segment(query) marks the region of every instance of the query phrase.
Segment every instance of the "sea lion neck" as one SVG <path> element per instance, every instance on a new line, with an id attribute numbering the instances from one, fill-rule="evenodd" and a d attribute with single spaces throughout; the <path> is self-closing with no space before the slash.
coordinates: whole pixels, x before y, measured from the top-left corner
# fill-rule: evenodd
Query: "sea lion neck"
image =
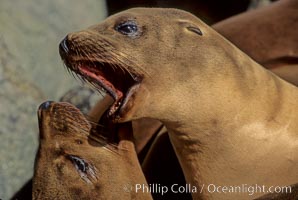
<path id="1" fill-rule="evenodd" d="M 279 184 L 274 180 L 268 181 L 261 168 L 265 166 L 267 170 L 273 170 L 280 178 L 285 171 L 281 169 L 286 166 L 275 167 L 281 163 L 289 163 L 285 160 L 298 160 L 297 156 L 290 157 L 274 161 L 278 157 L 284 154 L 293 154 L 292 150 L 282 148 L 288 137 L 297 142 L 296 131 L 297 116 L 294 115 L 298 108 L 297 101 L 298 96 L 296 87 L 285 82 L 260 66 L 231 44 L 223 42 L 222 47 L 214 48 L 220 56 L 218 61 L 215 53 L 213 59 L 208 59 L 203 66 L 201 60 L 192 60 L 193 69 L 191 69 L 191 75 L 185 75 L 184 81 L 174 80 L 167 82 L 168 87 L 161 86 L 166 92 L 160 94 L 154 91 L 154 97 L 159 99 L 154 106 L 159 108 L 152 111 L 146 107 L 146 114 L 150 114 L 152 118 L 161 120 L 169 131 L 169 135 L 182 168 L 188 182 L 199 187 L 203 184 L 215 184 L 228 185 L 239 184 L 239 180 L 246 183 L 257 184 Z M 244 177 L 240 174 L 248 174 L 255 166 L 257 162 L 257 170 L 253 172 L 260 175 L 251 177 Z M 293 149 L 297 149 L 297 143 L 292 141 Z M 298 164 L 292 163 L 289 168 L 294 169 Z M 193 195 L 197 198 L 201 198 L 199 193 Z M 284 149 L 277 153 L 274 149 Z M 295 105 L 291 109 L 286 105 Z M 289 184 L 285 179 L 280 181 Z M 221 195 L 214 199 L 222 199 Z M 294 183 L 294 177 L 290 183 Z M 226 199 L 231 199 L 228 195 Z M 277 137 L 280 141 L 276 142 Z"/>
<path id="2" fill-rule="evenodd" d="M 161 109 L 155 109 L 151 112 L 146 109 L 146 113 L 150 112 L 149 117 L 161 120 L 164 124 L 174 124 L 182 127 L 189 122 L 196 122 L 194 125 L 218 122 L 233 123 L 234 118 L 240 115 L 244 117 L 248 120 L 253 116 L 252 113 L 267 107 L 268 103 L 278 105 L 282 96 L 287 94 L 280 93 L 281 88 L 289 86 L 294 92 L 296 88 L 283 81 L 276 76 L 260 66 L 233 45 L 227 42 L 227 44 L 217 49 L 218 53 L 221 57 L 218 61 L 216 57 L 203 61 L 193 59 L 189 66 L 185 66 L 184 70 L 192 71 L 179 77 L 182 72 L 171 79 L 166 83 L 167 87 L 167 92 L 162 94 L 156 94 L 158 101 L 155 102 L 149 101 L 150 104 L 155 104 L 150 107 L 158 107 Z M 259 120 L 264 120 L 271 117 L 263 115 Z M 254 107 L 250 110 L 246 110 L 250 107 Z M 196 118 L 192 117 L 196 114 Z"/>
<path id="3" fill-rule="evenodd" d="M 183 86 L 187 91 L 177 92 L 177 99 L 168 100 L 170 108 L 159 113 L 160 119 L 165 125 L 169 132 L 170 139 L 173 145 L 186 178 L 187 182 L 200 187 L 204 184 L 232 185 L 240 184 L 237 180 L 247 183 L 272 184 L 291 184 L 295 182 L 295 177 L 289 182 L 286 178 L 278 183 L 273 180 L 268 181 L 262 170 L 264 166 L 278 176 L 283 177 L 285 164 L 279 167 L 279 163 L 288 163 L 298 159 L 297 156 L 289 156 L 280 160 L 283 154 L 292 155 L 297 149 L 296 124 L 298 120 L 296 114 L 298 107 L 296 99 L 298 96 L 296 87 L 285 82 L 261 67 L 249 58 L 237 52 L 237 58 L 226 59 L 222 67 L 229 66 L 226 72 L 222 74 L 213 74 L 217 79 L 212 78 L 207 81 L 202 80 L 193 85 Z M 247 174 L 255 168 L 254 173 L 259 175 L 251 177 L 243 177 L 242 174 Z M 291 138 L 290 149 L 282 149 L 288 139 Z M 298 166 L 294 162 L 288 166 L 293 169 Z M 215 194 L 216 199 L 225 199 L 219 194 Z M 194 194 L 195 199 L 201 198 L 201 194 Z M 280 148 L 280 153 L 274 150 Z M 291 109 L 286 105 L 293 105 Z M 204 195 L 209 195 L 206 190 Z M 230 195 L 225 198 L 231 199 Z M 198 90 L 192 89 L 188 88 L 198 88 Z"/>

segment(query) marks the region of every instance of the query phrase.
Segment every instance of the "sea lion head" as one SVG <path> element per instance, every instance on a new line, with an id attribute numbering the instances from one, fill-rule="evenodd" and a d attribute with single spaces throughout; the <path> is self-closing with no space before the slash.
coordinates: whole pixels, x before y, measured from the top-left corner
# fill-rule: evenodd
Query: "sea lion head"
<path id="1" fill-rule="evenodd" d="M 33 182 L 33 199 L 134 199 L 142 199 L 134 191 L 129 188 L 125 190 L 122 188 L 128 187 L 137 181 L 142 182 L 143 175 L 139 166 L 132 141 L 130 140 L 131 134 L 130 126 L 126 125 L 119 129 L 119 143 L 113 145 L 109 143 L 99 133 L 93 133 L 91 124 L 80 111 L 69 103 L 44 102 L 39 108 L 38 113 L 40 133 L 40 146 L 36 158 Z"/>
<path id="2" fill-rule="evenodd" d="M 187 12 L 175 9 L 143 8 L 133 8 L 111 16 L 101 23 L 90 27 L 82 31 L 68 34 L 60 44 L 60 54 L 67 68 L 76 74 L 81 78 L 90 82 L 97 88 L 104 88 L 115 100 L 114 104 L 110 107 L 109 115 L 117 121 L 121 122 L 137 118 L 157 116 L 171 104 L 165 99 L 174 99 L 178 91 L 177 87 L 184 85 L 194 77 L 198 76 L 200 72 L 199 67 L 210 66 L 209 62 L 217 60 L 212 51 L 217 39 L 212 38 L 213 31 L 199 19 Z M 170 96 L 174 98 L 164 98 L 164 96 Z"/>

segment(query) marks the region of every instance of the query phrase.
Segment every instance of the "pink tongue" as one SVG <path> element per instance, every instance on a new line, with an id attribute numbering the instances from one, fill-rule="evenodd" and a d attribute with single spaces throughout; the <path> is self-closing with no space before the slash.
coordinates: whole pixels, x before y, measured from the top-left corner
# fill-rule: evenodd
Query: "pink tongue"
<path id="1" fill-rule="evenodd" d="M 113 84 L 107 80 L 102 76 L 101 75 L 97 75 L 93 72 L 91 72 L 87 67 L 83 67 L 81 66 L 80 65 L 79 70 L 87 76 L 99 81 L 100 82 L 104 85 L 105 85 L 106 88 L 104 89 L 108 89 L 107 88 L 112 91 L 116 93 L 116 102 L 123 97 L 123 93 L 119 90 L 115 88 Z"/>

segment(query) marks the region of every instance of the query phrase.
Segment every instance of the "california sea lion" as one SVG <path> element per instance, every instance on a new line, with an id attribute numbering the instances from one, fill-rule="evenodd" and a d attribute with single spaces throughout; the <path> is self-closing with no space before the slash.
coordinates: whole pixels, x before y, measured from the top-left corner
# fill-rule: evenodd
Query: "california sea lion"
<path id="1" fill-rule="evenodd" d="M 250 56 L 256 61 L 280 77 L 289 82 L 298 85 L 298 34 L 297 36 L 298 25 L 297 21 L 298 17 L 298 0 L 283 0 L 281 1 L 277 1 L 268 6 L 263 7 L 236 15 L 212 25 L 213 28 Z M 170 169 L 177 163 L 173 156 L 174 151 L 170 149 L 171 147 L 166 139 L 165 135 L 161 141 L 155 142 L 151 152 L 147 155 L 146 162 L 142 164 L 144 173 L 149 184 L 152 179 L 155 183 L 157 178 L 161 182 L 169 182 L 172 177 L 172 183 L 177 183 L 177 177 L 180 171 L 176 171 L 175 180 L 173 176 L 166 176 Z M 146 131 L 150 125 L 146 124 L 144 133 L 149 136 L 155 133 Z M 163 148 L 163 151 L 158 151 L 155 149 L 160 149 Z M 281 198 L 277 195 L 276 199 Z M 138 124 L 137 120 L 134 124 Z"/>
<path id="2" fill-rule="evenodd" d="M 174 9 L 131 9 L 108 18 L 103 22 L 80 32 L 69 34 L 61 44 L 60 53 L 67 66 L 77 74 L 93 84 L 104 88 L 115 100 L 114 104 L 109 108 L 109 116 L 118 122 L 123 122 L 146 117 L 160 120 L 166 127 L 188 183 L 198 190 L 192 193 L 194 199 L 204 198 L 215 199 L 250 199 L 263 193 L 256 193 L 250 197 L 246 192 L 228 193 L 210 192 L 206 186 L 213 184 L 217 186 L 238 186 L 244 183 L 248 185 L 289 185 L 298 181 L 298 144 L 297 140 L 298 120 L 298 92 L 296 87 L 282 80 L 262 67 L 197 18 L 189 13 Z"/>
<path id="3" fill-rule="evenodd" d="M 40 132 L 40 144 L 36 160 L 33 182 L 33 199 L 105 199 L 137 199 L 141 200 L 146 199 L 152 199 L 149 192 L 135 192 L 135 184 L 147 184 L 139 164 L 132 140 L 132 132 L 129 124 L 119 127 L 119 143 L 114 145 L 109 144 L 104 140 L 100 134 L 91 131 L 91 125 L 77 108 L 68 103 L 61 103 L 45 102 L 40 107 L 38 112 Z"/>
<path id="4" fill-rule="evenodd" d="M 285 80 L 298 86 L 298 34 L 297 36 L 298 25 L 297 21 L 298 17 L 298 0 L 283 0 L 272 3 L 271 5 L 239 14 L 212 25 L 213 28 L 250 56 L 256 61 Z M 180 171 L 176 171 L 175 176 L 167 176 L 169 169 L 173 169 L 176 163 L 172 154 L 174 153 L 164 135 L 161 141 L 157 141 L 148 155 L 147 154 L 146 162 L 142 164 L 144 173 L 147 179 L 148 183 L 157 182 L 156 179 L 160 182 L 169 182 L 171 178 L 173 183 L 177 183 L 177 177 Z M 154 134 L 154 132 L 147 132 L 149 126 L 147 122 L 144 133 L 149 136 Z M 158 151 L 156 150 L 163 148 L 163 150 Z M 138 124 L 137 120 L 134 124 Z M 279 195 L 276 199 L 280 198 Z"/>

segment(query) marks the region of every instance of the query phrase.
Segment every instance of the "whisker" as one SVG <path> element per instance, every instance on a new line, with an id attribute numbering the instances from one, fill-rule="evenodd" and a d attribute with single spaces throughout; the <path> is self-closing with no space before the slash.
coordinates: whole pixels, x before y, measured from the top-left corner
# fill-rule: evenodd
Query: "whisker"
<path id="1" fill-rule="evenodd" d="M 99 123 L 95 121 L 95 118 L 87 114 L 83 114 L 82 112 L 82 114 L 88 122 L 94 124 L 92 125 L 96 125 L 100 127 L 104 127 L 104 125 Z M 67 110 L 67 113 L 75 114 L 79 114 L 77 113 L 79 112 L 74 110 L 74 111 Z M 65 110 L 63 107 L 61 110 L 57 109 L 58 112 L 64 112 Z M 65 112 L 64 115 L 66 115 Z"/>

